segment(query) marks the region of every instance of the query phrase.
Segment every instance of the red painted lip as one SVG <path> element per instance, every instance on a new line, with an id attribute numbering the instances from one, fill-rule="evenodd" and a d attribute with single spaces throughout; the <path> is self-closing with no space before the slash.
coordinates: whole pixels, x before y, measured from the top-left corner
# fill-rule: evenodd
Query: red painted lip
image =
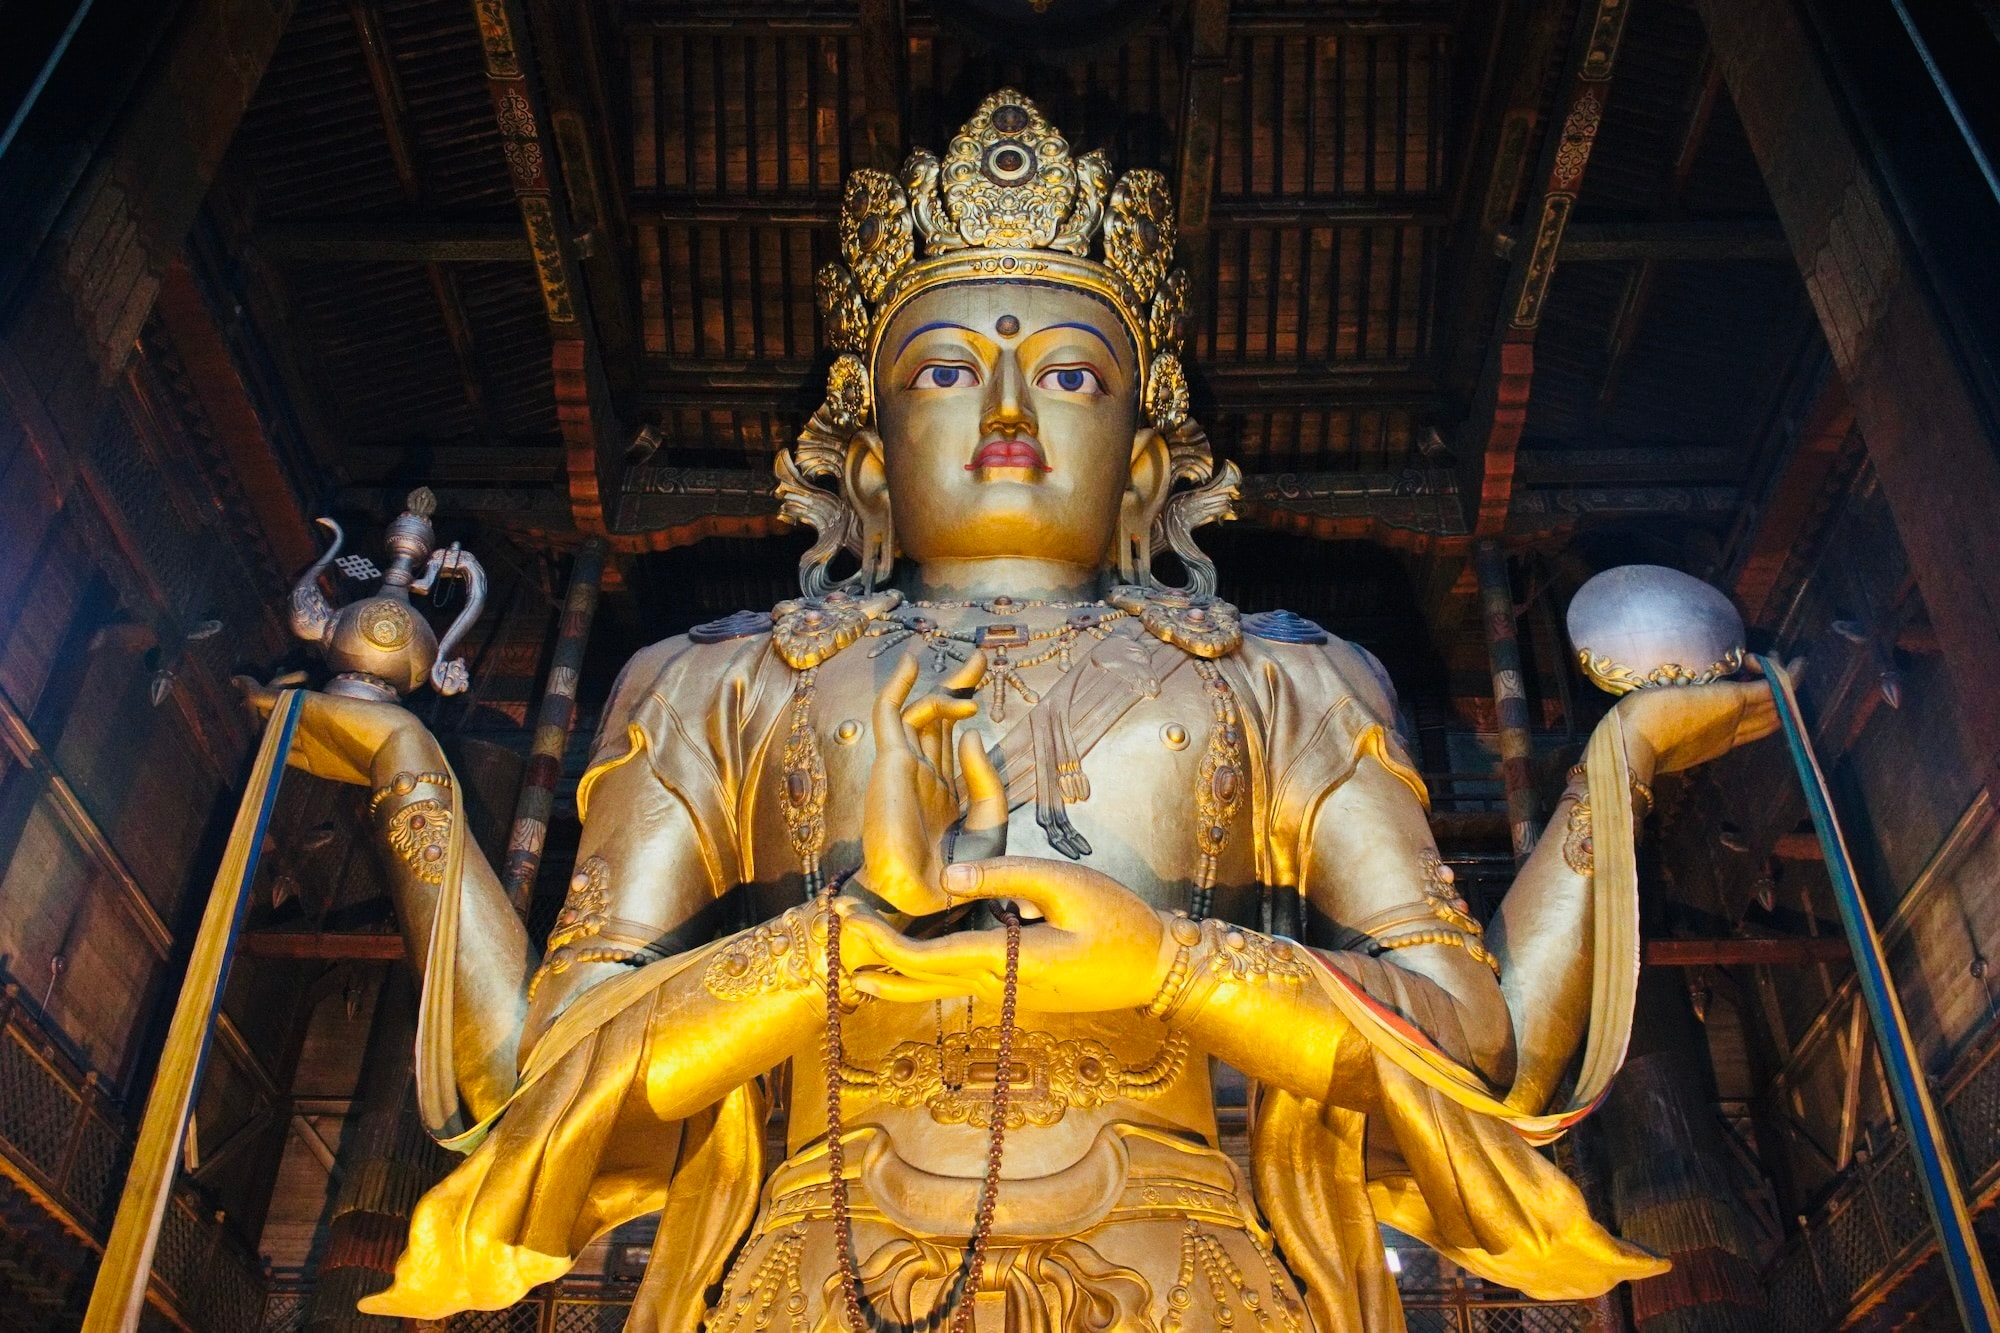
<path id="1" fill-rule="evenodd" d="M 1045 472 L 1051 470 L 1037 445 L 1031 440 L 1009 438 L 990 441 L 982 445 L 967 466 L 967 470 L 979 470 L 987 468 L 1022 468 Z"/>

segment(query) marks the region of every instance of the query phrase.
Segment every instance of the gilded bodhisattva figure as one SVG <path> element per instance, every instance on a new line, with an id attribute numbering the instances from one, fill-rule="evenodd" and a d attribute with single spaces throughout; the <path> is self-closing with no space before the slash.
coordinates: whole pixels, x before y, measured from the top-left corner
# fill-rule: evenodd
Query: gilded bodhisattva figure
<path id="1" fill-rule="evenodd" d="M 1600 1229 L 1570 1182 L 1536 1150 L 1591 1108 L 1624 1055 L 1637 963 L 1632 839 L 1654 777 L 1712 759 L 1776 725 L 1762 682 L 1693 684 L 1630 694 L 1597 730 L 1544 839 L 1487 927 L 1471 916 L 1432 844 L 1423 782 L 1395 738 L 1391 687 L 1369 654 L 1284 611 L 1245 615 L 1220 600 L 1192 532 L 1229 509 L 1235 478 L 1191 419 L 1181 362 L 1186 296 L 1166 181 L 1071 149 L 1025 97 L 990 96 L 940 158 L 919 150 L 898 176 L 855 172 L 818 290 L 834 361 L 825 402 L 777 471 L 785 514 L 818 530 L 796 600 L 706 625 L 643 651 L 622 672 L 578 796 L 584 835 L 567 904 L 539 953 L 463 827 L 448 768 L 433 737 L 394 703 L 309 696 L 292 763 L 366 788 L 424 993 L 417 1060 L 425 1118 L 467 1156 L 418 1206 L 394 1285 L 363 1308 L 420 1318 L 507 1305 L 567 1271 L 591 1239 L 638 1215 L 664 1215 L 631 1328 L 866 1332 L 870 1328 L 1345 1331 L 1402 1327 L 1377 1223 L 1417 1235 L 1472 1271 L 1543 1298 L 1585 1298 L 1666 1265 Z M 1255 1081 L 1250 1179 L 1219 1151 L 1210 1064 L 1219 1059 Z M 763 1129 L 783 1109 L 787 1158 L 766 1170 Z"/>

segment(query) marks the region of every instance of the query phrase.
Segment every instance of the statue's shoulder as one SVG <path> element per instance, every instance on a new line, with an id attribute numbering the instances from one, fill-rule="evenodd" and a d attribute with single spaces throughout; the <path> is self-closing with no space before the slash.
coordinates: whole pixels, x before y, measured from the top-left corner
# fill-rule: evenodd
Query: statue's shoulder
<path id="1" fill-rule="evenodd" d="M 1306 617 L 1287 610 L 1270 610 L 1243 615 L 1243 654 L 1247 664 L 1261 664 L 1280 686 L 1300 695 L 1325 695 L 1329 704 L 1350 698 L 1378 719 L 1393 718 L 1397 709 L 1394 685 L 1379 659 L 1364 646 L 1341 638 Z"/>
<path id="2" fill-rule="evenodd" d="M 1245 614 L 1219 596 L 1123 585 L 1108 593 L 1109 603 L 1131 615 L 1146 632 L 1197 657 L 1211 660 L 1239 656 L 1247 665 L 1260 665 L 1295 692 L 1357 697 L 1371 711 L 1386 716 L 1394 713 L 1394 689 L 1380 661 L 1361 645 L 1345 641 L 1304 616 L 1282 609 Z"/>
<path id="3" fill-rule="evenodd" d="M 772 617 L 766 612 L 741 611 L 651 644 L 633 655 L 621 669 L 603 715 L 606 725 L 619 727 L 638 718 L 655 701 L 692 716 L 703 713 L 712 700 L 733 684 L 754 676 L 768 657 Z"/>

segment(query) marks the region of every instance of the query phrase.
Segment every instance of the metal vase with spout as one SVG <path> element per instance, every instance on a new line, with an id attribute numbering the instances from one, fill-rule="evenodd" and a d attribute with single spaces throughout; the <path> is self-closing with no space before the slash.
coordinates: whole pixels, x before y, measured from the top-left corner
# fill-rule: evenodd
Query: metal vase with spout
<path id="1" fill-rule="evenodd" d="M 333 536 L 329 549 L 298 579 L 290 598 L 290 625 L 295 636 L 315 645 L 336 674 L 325 690 L 330 694 L 395 703 L 427 682 L 443 696 L 463 692 L 470 682 L 465 659 L 450 656 L 477 620 L 485 603 L 487 580 L 480 563 L 456 544 L 439 550 L 431 518 L 437 502 L 429 488 L 418 488 L 407 497 L 405 511 L 388 525 L 385 542 L 390 561 L 377 594 L 337 609 L 321 590 L 318 578 L 339 554 L 345 538 L 339 523 L 325 516 L 315 520 Z M 441 640 L 411 602 L 412 593 L 437 598 L 441 579 L 459 578 L 466 583 L 466 603 Z"/>

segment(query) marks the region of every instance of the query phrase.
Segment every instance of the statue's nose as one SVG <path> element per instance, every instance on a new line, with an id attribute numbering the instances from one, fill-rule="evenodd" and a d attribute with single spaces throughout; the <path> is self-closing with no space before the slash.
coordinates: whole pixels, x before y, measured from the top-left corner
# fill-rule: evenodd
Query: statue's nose
<path id="1" fill-rule="evenodd" d="M 1036 421 L 1024 390 L 1024 379 L 1019 363 L 1010 350 L 1001 353 L 990 383 L 981 428 L 984 435 L 999 438 L 1037 436 Z"/>

